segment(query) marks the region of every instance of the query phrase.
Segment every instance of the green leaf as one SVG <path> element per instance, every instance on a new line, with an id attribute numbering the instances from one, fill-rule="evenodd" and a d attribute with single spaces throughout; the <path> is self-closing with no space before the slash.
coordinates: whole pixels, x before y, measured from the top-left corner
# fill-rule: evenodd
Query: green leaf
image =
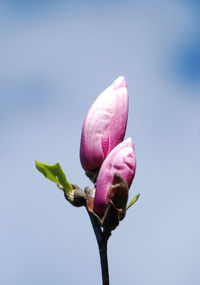
<path id="1" fill-rule="evenodd" d="M 127 208 L 127 209 L 131 207 L 139 198 L 140 194 L 137 195 L 132 199 Z"/>
<path id="2" fill-rule="evenodd" d="M 57 163 L 53 165 L 51 165 L 47 163 L 36 161 L 35 162 L 36 168 L 48 179 L 54 182 L 59 185 L 62 185 L 64 189 L 69 195 L 72 194 L 72 185 L 68 182 L 64 173 L 59 163 Z"/>

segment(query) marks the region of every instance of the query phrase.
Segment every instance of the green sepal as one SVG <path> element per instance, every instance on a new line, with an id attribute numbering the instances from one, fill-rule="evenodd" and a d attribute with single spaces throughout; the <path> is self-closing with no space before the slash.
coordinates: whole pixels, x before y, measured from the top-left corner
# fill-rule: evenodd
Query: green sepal
<path id="1" fill-rule="evenodd" d="M 73 190 L 72 185 L 68 182 L 64 173 L 59 163 L 57 163 L 53 165 L 51 165 L 47 163 L 36 161 L 35 162 L 36 168 L 48 179 L 54 182 L 58 185 L 62 185 L 65 191 L 68 195 L 72 195 Z"/>
<path id="2" fill-rule="evenodd" d="M 139 198 L 140 194 L 137 195 L 132 199 L 127 208 L 128 210 Z"/>

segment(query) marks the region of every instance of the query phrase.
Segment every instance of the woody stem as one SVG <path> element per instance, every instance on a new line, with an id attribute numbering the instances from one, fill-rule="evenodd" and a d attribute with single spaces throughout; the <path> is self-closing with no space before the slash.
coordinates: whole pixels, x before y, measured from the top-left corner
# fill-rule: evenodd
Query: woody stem
<path id="1" fill-rule="evenodd" d="M 110 231 L 106 232 L 107 231 L 102 230 L 96 217 L 88 211 L 95 235 L 97 240 L 100 257 L 101 264 L 102 280 L 102 285 L 109 285 L 109 272 L 107 254 L 107 243 L 111 233 Z"/>

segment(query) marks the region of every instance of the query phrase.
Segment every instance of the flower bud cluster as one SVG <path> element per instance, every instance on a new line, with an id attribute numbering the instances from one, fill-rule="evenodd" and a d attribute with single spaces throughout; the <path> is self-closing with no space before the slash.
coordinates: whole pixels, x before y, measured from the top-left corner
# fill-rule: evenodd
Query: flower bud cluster
<path id="1" fill-rule="evenodd" d="M 110 190 L 113 185 L 115 174 L 121 176 L 125 181 L 128 188 L 130 187 L 135 174 L 136 166 L 136 160 L 134 147 L 131 137 L 123 141 L 126 129 L 128 116 L 128 92 L 125 77 L 120 76 L 106 89 L 101 93 L 92 105 L 87 114 L 83 124 L 80 148 L 80 160 L 83 168 L 90 177 L 92 173 L 97 175 L 96 184 L 96 191 L 94 199 L 94 212 L 101 217 L 103 216 L 107 208 L 112 195 Z M 123 199 L 122 194 L 126 195 L 123 189 L 120 193 L 117 204 L 120 204 L 120 199 Z"/>

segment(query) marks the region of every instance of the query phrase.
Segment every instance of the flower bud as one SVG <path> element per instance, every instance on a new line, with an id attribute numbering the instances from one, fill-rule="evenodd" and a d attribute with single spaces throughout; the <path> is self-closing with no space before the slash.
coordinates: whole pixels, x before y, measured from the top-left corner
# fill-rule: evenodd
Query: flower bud
<path id="1" fill-rule="evenodd" d="M 109 197 L 109 190 L 114 178 L 114 174 L 117 173 L 123 178 L 124 178 L 130 188 L 130 186 L 135 175 L 136 165 L 136 160 L 134 146 L 131 138 L 129 138 L 117 145 L 110 153 L 104 161 L 100 169 L 96 185 L 96 192 L 94 202 L 94 210 L 98 215 L 102 216 L 107 208 Z"/>
<path id="2" fill-rule="evenodd" d="M 123 140 L 126 128 L 128 115 L 128 94 L 126 85 L 126 81 L 124 77 L 120 76 L 106 89 L 100 94 L 93 104 L 89 110 L 87 115 L 84 121 L 81 137 L 80 154 L 80 158 L 83 169 L 88 170 L 92 170 L 99 169 L 104 160 L 111 150 Z"/>

